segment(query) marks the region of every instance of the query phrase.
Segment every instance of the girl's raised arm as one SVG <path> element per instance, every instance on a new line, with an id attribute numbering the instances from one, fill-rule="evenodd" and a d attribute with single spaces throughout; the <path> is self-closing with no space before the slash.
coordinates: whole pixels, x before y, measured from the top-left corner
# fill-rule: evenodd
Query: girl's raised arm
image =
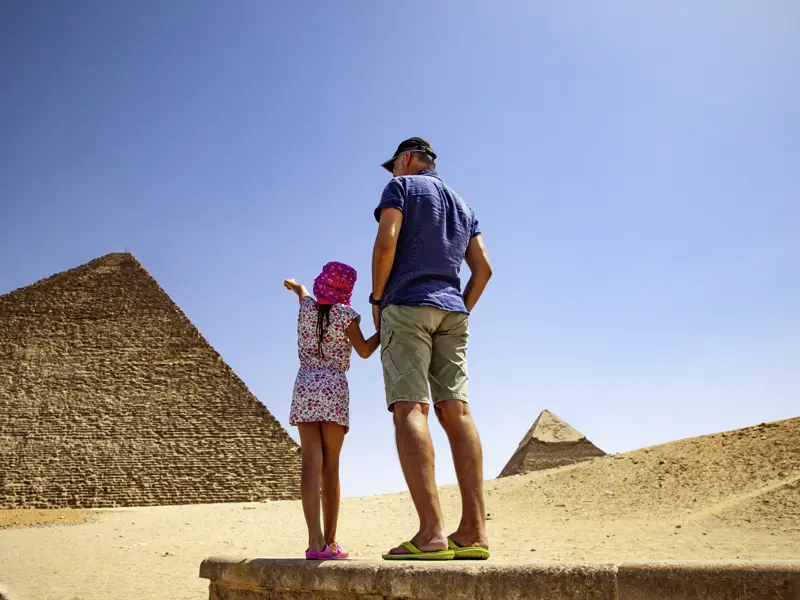
<path id="1" fill-rule="evenodd" d="M 300 301 L 302 301 L 306 297 L 310 295 L 307 289 L 302 285 L 297 282 L 293 277 L 289 279 L 285 280 L 283 284 L 286 289 L 292 291 L 297 294 Z"/>

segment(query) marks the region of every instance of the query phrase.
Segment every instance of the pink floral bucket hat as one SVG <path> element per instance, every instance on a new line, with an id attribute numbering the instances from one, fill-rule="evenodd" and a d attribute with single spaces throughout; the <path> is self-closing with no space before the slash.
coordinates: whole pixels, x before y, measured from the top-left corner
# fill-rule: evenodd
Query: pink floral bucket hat
<path id="1" fill-rule="evenodd" d="M 318 304 L 335 304 L 339 303 L 350 305 L 353 290 L 357 277 L 357 271 L 350 266 L 339 262 L 329 262 L 323 268 L 321 274 L 314 280 L 313 292 Z"/>

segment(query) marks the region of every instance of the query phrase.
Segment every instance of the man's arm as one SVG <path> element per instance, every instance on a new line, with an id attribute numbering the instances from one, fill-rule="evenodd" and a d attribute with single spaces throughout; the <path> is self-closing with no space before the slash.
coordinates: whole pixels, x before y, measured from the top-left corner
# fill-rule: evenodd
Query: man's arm
<path id="1" fill-rule="evenodd" d="M 398 238 L 402 224 L 403 212 L 394 208 L 382 208 L 380 216 L 379 225 L 373 251 L 372 266 L 372 294 L 374 299 L 382 299 L 393 266 Z M 377 328 L 379 324 L 379 311 L 373 310 Z"/>
<path id="2" fill-rule="evenodd" d="M 492 269 L 484 243 L 481 235 L 476 235 L 471 240 L 467 248 L 465 256 L 466 261 L 471 273 L 470 277 L 464 291 L 464 300 L 467 310 L 471 312 L 482 294 L 492 275 Z"/>

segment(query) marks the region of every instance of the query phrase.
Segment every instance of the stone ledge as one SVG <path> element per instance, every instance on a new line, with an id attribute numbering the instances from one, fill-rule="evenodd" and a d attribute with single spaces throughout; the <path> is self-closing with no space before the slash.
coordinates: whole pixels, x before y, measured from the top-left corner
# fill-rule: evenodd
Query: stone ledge
<path id="1" fill-rule="evenodd" d="M 800 561 L 768 562 L 666 562 L 608 564 L 522 563 L 501 562 L 389 563 L 384 561 L 361 560 L 314 562 L 301 559 L 249 559 L 226 557 L 211 557 L 201 563 L 200 577 L 211 580 L 209 600 L 374 600 L 397 599 L 420 600 L 524 600 L 800 600 Z"/>
<path id="2" fill-rule="evenodd" d="M 800 600 L 800 561 L 738 562 L 712 561 L 648 562 L 619 564 L 617 578 L 618 600 Z"/>

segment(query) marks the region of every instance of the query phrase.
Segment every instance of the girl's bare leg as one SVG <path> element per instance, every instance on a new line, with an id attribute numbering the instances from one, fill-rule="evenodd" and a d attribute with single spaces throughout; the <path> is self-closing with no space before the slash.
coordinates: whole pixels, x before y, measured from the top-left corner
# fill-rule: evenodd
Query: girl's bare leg
<path id="1" fill-rule="evenodd" d="M 311 551 L 320 552 L 324 550 L 326 543 L 321 527 L 320 518 L 320 486 L 323 461 L 322 424 L 315 421 L 315 423 L 299 423 L 298 427 L 301 441 L 302 461 L 301 480 L 301 496 L 304 514 L 308 530 L 308 546 Z"/>
<path id="2" fill-rule="evenodd" d="M 337 423 L 331 422 L 321 422 L 323 452 L 322 473 L 322 508 L 324 520 L 324 539 L 327 544 L 334 544 L 336 540 L 340 500 L 339 459 L 345 435 L 345 427 Z"/>

